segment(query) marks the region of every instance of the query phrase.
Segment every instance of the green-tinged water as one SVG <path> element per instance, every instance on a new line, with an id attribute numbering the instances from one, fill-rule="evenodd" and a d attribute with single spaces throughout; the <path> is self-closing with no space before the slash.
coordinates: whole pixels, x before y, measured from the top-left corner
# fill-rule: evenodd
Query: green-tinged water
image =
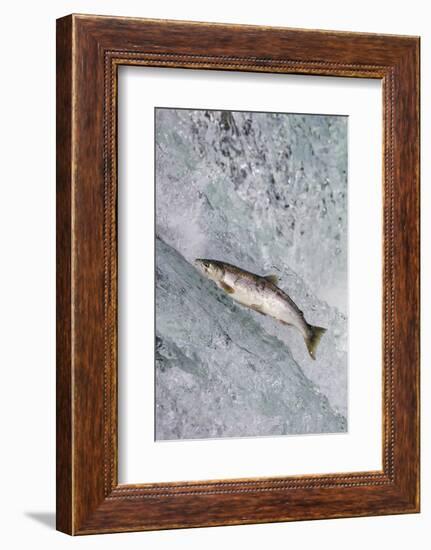
<path id="1" fill-rule="evenodd" d="M 157 237 L 156 310 L 156 438 L 167 439 L 346 432 L 347 399 L 347 119 L 343 117 L 218 112 L 157 109 L 156 114 L 156 229 Z M 203 279 L 193 265 L 194 258 L 220 259 L 258 274 L 277 273 L 281 286 L 303 311 L 308 322 L 328 329 L 318 347 L 316 361 L 311 361 L 300 333 L 255 312 L 235 304 L 209 281 Z"/>

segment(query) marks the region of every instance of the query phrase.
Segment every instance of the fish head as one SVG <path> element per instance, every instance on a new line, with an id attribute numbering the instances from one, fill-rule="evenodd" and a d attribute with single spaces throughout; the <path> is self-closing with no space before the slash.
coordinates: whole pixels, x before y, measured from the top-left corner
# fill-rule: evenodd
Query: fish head
<path id="1" fill-rule="evenodd" d="M 194 263 L 200 272 L 206 277 L 214 281 L 218 281 L 222 279 L 224 274 L 224 270 L 223 263 L 219 261 L 215 260 L 207 259 L 196 259 Z"/>

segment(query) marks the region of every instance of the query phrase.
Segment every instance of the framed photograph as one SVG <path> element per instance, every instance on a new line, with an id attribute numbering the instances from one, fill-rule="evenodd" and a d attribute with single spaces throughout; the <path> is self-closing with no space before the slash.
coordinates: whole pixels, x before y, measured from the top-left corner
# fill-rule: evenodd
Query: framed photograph
<path id="1" fill-rule="evenodd" d="M 70 535 L 419 512 L 419 37 L 77 15 L 57 20 L 57 528 Z"/>

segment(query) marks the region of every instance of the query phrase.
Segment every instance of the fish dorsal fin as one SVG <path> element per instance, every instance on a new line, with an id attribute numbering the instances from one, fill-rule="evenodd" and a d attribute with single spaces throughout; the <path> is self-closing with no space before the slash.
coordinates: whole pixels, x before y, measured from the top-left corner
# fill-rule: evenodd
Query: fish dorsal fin
<path id="1" fill-rule="evenodd" d="M 264 278 L 265 279 L 269 282 L 275 285 L 277 285 L 279 281 L 278 278 L 278 276 L 274 274 L 268 274 L 270 275 L 265 275 Z"/>

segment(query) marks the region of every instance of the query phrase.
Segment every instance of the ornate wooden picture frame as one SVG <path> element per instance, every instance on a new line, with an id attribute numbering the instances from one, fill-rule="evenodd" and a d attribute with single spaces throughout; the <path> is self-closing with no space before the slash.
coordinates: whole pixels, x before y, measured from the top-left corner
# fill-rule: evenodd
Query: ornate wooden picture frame
<path id="1" fill-rule="evenodd" d="M 72 15 L 57 20 L 57 529 L 69 534 L 83 534 L 405 513 L 419 512 L 419 39 L 414 37 L 107 17 Z M 117 69 L 121 65 L 312 75 L 381 79 L 383 91 L 383 227 L 383 412 L 382 471 L 251 479 L 217 479 L 206 482 L 160 483 L 130 485 L 118 484 L 117 339 Z"/>

